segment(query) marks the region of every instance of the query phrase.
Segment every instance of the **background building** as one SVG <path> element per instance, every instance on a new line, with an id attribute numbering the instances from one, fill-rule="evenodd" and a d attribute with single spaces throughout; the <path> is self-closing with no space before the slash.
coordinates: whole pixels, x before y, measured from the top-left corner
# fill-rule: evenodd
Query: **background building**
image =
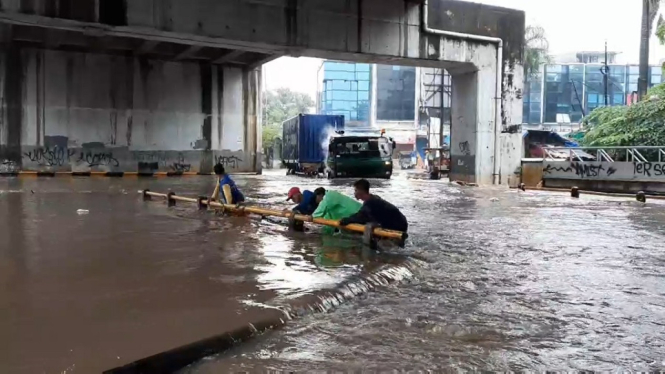
<path id="1" fill-rule="evenodd" d="M 356 125 L 361 127 L 370 123 L 371 77 L 371 65 L 367 64 L 330 61 L 324 61 L 319 71 L 319 94 L 317 106 L 318 113 L 334 115 L 344 115 L 347 123 L 352 126 Z"/>
<path id="2" fill-rule="evenodd" d="M 348 131 L 369 132 L 379 132 L 382 128 L 397 142 L 397 152 L 414 152 L 417 143 L 419 149 L 423 148 L 429 144 L 434 147 L 443 143 L 445 136 L 449 135 L 450 121 L 450 76 L 443 69 L 352 63 L 333 61 L 324 61 L 319 71 L 318 113 L 324 114 L 345 115 Z"/>
<path id="3" fill-rule="evenodd" d="M 601 64 L 605 62 L 606 51 L 579 51 L 576 52 L 561 54 L 553 56 L 554 63 L 559 64 L 577 63 L 594 64 Z M 607 64 L 614 64 L 621 63 L 616 59 L 622 52 L 611 51 L 607 51 Z"/>
<path id="4" fill-rule="evenodd" d="M 420 85 L 421 89 L 419 103 L 419 125 L 417 142 L 426 144 L 434 148 L 445 144 L 449 145 L 451 117 L 451 104 L 452 84 L 451 77 L 444 69 L 428 68 L 420 68 Z M 424 146 L 418 145 L 418 149 Z"/>
<path id="5" fill-rule="evenodd" d="M 574 124 L 579 123 L 583 116 L 597 108 L 605 105 L 605 90 L 601 64 L 570 63 L 566 64 L 546 65 L 541 68 L 538 75 L 528 78 L 524 87 L 523 106 L 523 123 L 528 124 Z M 639 65 L 609 65 L 607 97 L 609 106 L 630 104 L 634 93 L 637 91 L 637 83 L 639 75 Z M 662 82 L 662 66 L 651 66 L 649 73 L 649 88 Z"/>

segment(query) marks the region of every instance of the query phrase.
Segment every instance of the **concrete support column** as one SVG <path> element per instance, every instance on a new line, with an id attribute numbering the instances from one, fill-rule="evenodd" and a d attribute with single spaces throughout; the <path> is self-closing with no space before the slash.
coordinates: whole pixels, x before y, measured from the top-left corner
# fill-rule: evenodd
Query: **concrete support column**
<path id="1" fill-rule="evenodd" d="M 201 133 L 203 158 L 201 156 L 200 171 L 207 173 L 212 172 L 213 162 L 211 155 L 212 145 L 213 108 L 215 101 L 215 96 L 216 81 L 213 66 L 207 63 L 201 63 L 199 66 L 201 94 L 201 112 L 202 116 Z"/>
<path id="2" fill-rule="evenodd" d="M 450 179 L 476 183 L 476 155 L 477 99 L 477 72 L 471 73 L 454 75 L 452 78 L 452 105 L 451 109 L 452 115 L 450 150 L 451 161 L 450 170 Z"/>
<path id="3" fill-rule="evenodd" d="M 500 103 L 496 98 L 496 74 L 492 66 L 475 72 L 453 73 L 452 80 L 452 106 L 451 143 L 451 167 L 450 178 L 471 183 L 486 184 L 492 184 L 493 180 L 495 156 L 494 154 L 495 144 L 498 134 L 495 120 L 496 108 Z"/>
<path id="4" fill-rule="evenodd" d="M 1 145 L 4 149 L 3 153 L 7 159 L 17 163 L 20 167 L 24 103 L 23 83 L 25 74 L 24 68 L 25 64 L 22 54 L 21 48 L 15 44 L 7 44 L 3 50 L 3 64 L 2 95 L 4 106 L 4 118 L 1 118 L 5 126 L 0 126 L 1 138 L 3 141 Z"/>
<path id="5" fill-rule="evenodd" d="M 262 156 L 261 143 L 261 130 L 259 124 L 261 92 L 261 71 L 257 69 L 252 70 L 245 70 L 243 73 L 243 93 L 245 113 L 244 117 L 245 119 L 244 125 L 245 131 L 245 146 L 244 151 L 246 156 L 256 172 L 260 173 L 262 168 L 261 163 Z"/>

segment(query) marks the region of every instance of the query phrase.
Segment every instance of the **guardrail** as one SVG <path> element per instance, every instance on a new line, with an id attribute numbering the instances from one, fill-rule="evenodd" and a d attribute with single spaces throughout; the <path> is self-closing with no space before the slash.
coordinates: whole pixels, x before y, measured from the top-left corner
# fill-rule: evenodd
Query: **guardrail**
<path id="1" fill-rule="evenodd" d="M 628 162 L 646 163 L 653 162 L 661 162 L 665 161 L 665 146 L 619 146 L 615 147 L 557 147 L 543 148 L 544 161 L 562 160 L 561 153 L 569 155 L 565 159 L 571 161 L 576 161 L 617 162 L 617 160 Z"/>

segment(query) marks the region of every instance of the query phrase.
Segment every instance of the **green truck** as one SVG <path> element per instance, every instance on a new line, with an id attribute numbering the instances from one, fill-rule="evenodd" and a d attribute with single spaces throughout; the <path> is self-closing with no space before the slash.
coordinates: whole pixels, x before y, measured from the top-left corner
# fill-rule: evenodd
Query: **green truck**
<path id="1" fill-rule="evenodd" d="M 390 179 L 393 173 L 393 166 L 392 155 L 395 144 L 392 139 L 384 136 L 345 135 L 341 130 L 338 135 L 330 138 L 328 150 L 328 154 L 326 158 L 325 173 L 328 178 L 349 178 L 353 177 L 366 178 L 377 178 Z"/>

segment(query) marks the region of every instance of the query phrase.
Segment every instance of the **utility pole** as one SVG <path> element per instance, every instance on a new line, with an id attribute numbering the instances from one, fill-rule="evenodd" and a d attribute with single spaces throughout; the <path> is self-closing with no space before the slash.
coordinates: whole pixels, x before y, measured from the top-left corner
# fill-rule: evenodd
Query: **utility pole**
<path id="1" fill-rule="evenodd" d="M 605 58 L 603 66 L 600 70 L 603 75 L 604 93 L 604 105 L 607 106 L 609 105 L 608 94 L 608 83 L 609 79 L 610 69 L 608 65 L 608 50 L 607 41 L 605 41 Z"/>
<path id="2" fill-rule="evenodd" d="M 638 100 L 642 100 L 646 95 L 648 87 L 649 54 L 649 44 L 651 32 L 650 27 L 650 0 L 643 0 L 642 24 L 641 29 L 640 56 L 639 76 L 638 83 Z"/>

